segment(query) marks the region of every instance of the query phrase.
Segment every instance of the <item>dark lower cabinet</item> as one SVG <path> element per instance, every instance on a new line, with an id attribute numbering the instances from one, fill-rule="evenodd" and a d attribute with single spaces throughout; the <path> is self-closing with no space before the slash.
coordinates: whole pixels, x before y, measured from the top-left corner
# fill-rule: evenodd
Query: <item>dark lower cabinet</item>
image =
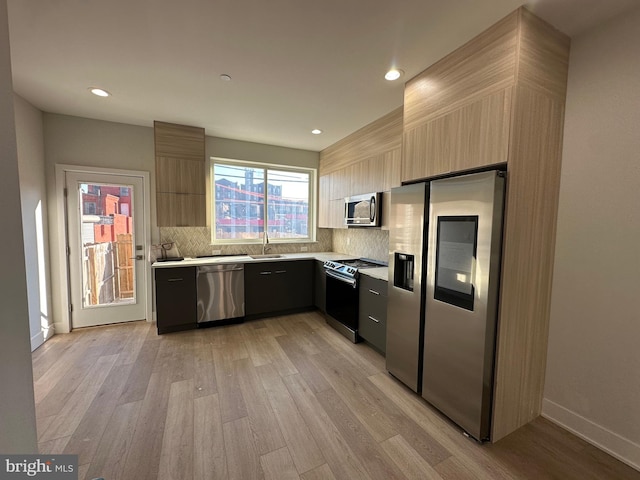
<path id="1" fill-rule="evenodd" d="M 359 322 L 358 331 L 359 335 L 377 350 L 384 354 L 386 350 L 386 328 L 387 306 L 387 281 L 382 280 L 360 274 L 359 278 L 360 282 L 359 289 Z"/>
<path id="2" fill-rule="evenodd" d="M 314 306 L 324 313 L 326 313 L 326 275 L 323 261 L 316 260 L 314 268 Z"/>
<path id="3" fill-rule="evenodd" d="M 182 330 L 193 329 L 197 327 L 197 302 L 196 267 L 176 267 L 174 268 L 155 268 L 155 292 L 157 328 L 159 334 L 167 333 Z"/>
<path id="4" fill-rule="evenodd" d="M 244 272 L 245 282 L 245 316 L 252 316 L 265 315 L 273 313 L 300 310 L 313 307 L 314 301 L 314 291 L 313 287 L 314 271 L 314 260 L 287 261 L 246 263 Z"/>

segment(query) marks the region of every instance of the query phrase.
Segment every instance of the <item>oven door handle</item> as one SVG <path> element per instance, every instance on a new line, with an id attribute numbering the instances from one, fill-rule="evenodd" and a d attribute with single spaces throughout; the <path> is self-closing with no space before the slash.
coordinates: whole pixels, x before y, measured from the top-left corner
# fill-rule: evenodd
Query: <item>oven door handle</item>
<path id="1" fill-rule="evenodd" d="M 326 275 L 335 279 L 341 281 L 350 285 L 354 288 L 356 288 L 357 279 L 353 278 L 347 278 L 339 275 L 329 270 L 325 270 Z"/>

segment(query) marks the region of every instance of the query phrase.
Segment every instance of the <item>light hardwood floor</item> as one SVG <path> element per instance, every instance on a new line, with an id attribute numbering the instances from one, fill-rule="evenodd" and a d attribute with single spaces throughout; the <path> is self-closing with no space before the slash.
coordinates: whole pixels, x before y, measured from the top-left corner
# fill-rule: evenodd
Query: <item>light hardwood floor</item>
<path id="1" fill-rule="evenodd" d="M 384 359 L 365 344 L 352 345 L 327 326 L 317 311 L 233 325 L 157 336 L 155 326 L 143 322 L 77 330 L 70 334 L 55 336 L 32 354 L 40 452 L 79 454 L 80 479 L 223 479 L 338 479 L 594 479 L 640 479 L 639 473 L 542 418 L 538 419 L 494 445 L 480 445 L 464 437 L 459 429 L 385 372 Z"/>

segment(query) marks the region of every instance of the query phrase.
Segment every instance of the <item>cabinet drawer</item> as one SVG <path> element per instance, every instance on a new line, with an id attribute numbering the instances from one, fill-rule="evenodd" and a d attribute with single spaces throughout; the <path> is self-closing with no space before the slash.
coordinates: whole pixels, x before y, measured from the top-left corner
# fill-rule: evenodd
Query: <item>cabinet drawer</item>
<path id="1" fill-rule="evenodd" d="M 359 316 L 359 322 L 358 331 L 360 336 L 377 349 L 384 354 L 386 347 L 386 309 L 384 317 L 378 316 L 372 312 L 368 312 L 361 310 Z"/>
<path id="2" fill-rule="evenodd" d="M 359 299 L 359 325 L 358 327 L 359 335 L 383 354 L 385 353 L 386 345 L 386 328 L 387 306 L 387 281 L 364 276 L 361 276 Z"/>
<path id="3" fill-rule="evenodd" d="M 380 295 L 374 295 L 366 293 L 361 293 L 360 296 L 359 310 L 362 312 L 380 319 L 386 320 L 387 298 Z"/>
<path id="4" fill-rule="evenodd" d="M 360 275 L 360 291 L 365 293 L 369 293 L 372 295 L 387 297 L 387 289 L 388 283 L 387 281 L 367 276 L 368 275 Z"/>
<path id="5" fill-rule="evenodd" d="M 155 278 L 156 282 L 177 282 L 181 281 L 188 282 L 195 282 L 196 274 L 196 267 L 174 267 L 170 268 L 155 268 Z"/>

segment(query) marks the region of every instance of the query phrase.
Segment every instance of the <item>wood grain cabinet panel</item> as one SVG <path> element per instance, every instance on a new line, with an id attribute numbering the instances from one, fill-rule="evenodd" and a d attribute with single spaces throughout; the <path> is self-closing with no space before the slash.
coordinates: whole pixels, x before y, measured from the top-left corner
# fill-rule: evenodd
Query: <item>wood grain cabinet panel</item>
<path id="1" fill-rule="evenodd" d="M 155 156 L 165 157 L 184 158 L 198 161 L 203 160 L 205 154 L 204 135 L 204 129 L 197 127 L 154 121 Z"/>
<path id="2" fill-rule="evenodd" d="M 566 95 L 567 84 L 566 79 L 568 67 L 567 55 L 570 47 L 570 42 L 569 38 L 544 21 L 525 9 L 520 9 L 520 42 L 517 79 L 519 85 L 524 86 L 562 101 Z"/>
<path id="3" fill-rule="evenodd" d="M 564 101 L 525 86 L 517 87 L 518 104 L 514 111 L 509 169 L 503 249 L 500 312 L 497 341 L 494 405 L 496 413 L 493 428 L 493 437 L 498 440 L 538 416 L 541 411 L 545 372 L 553 266 L 559 193 L 562 142 Z"/>
<path id="4" fill-rule="evenodd" d="M 511 97 L 512 87 L 508 87 L 473 101 L 436 118 L 427 120 L 424 124 L 407 131 L 404 135 L 403 181 L 422 179 L 454 172 L 458 172 L 507 162 L 508 152 L 509 130 L 511 115 Z"/>
<path id="5" fill-rule="evenodd" d="M 464 105 L 512 85 L 515 80 L 520 12 L 517 10 L 480 35 L 442 59 L 408 82 L 405 87 L 404 104 L 404 131 L 411 130 L 435 118 L 458 109 Z"/>
<path id="6" fill-rule="evenodd" d="M 344 215 L 345 207 L 344 198 L 332 200 L 330 202 L 330 211 L 329 215 L 331 228 L 347 228 L 344 222 Z"/>
<path id="7" fill-rule="evenodd" d="M 368 161 L 359 161 L 352 164 L 345 168 L 345 179 L 349 185 L 345 193 L 345 196 L 349 196 L 364 193 L 367 186 L 366 172 L 367 170 L 366 165 Z"/>
<path id="8" fill-rule="evenodd" d="M 330 173 L 330 196 L 332 200 L 343 199 L 351 193 L 349 193 L 351 182 L 350 167 L 345 167 Z"/>
<path id="9" fill-rule="evenodd" d="M 369 159 L 364 166 L 365 170 L 363 176 L 365 183 L 365 189 L 367 189 L 361 193 L 379 192 L 384 190 L 385 178 L 384 163 L 385 165 L 385 154 L 379 154 Z"/>
<path id="10" fill-rule="evenodd" d="M 332 184 L 335 176 L 330 174 L 320 176 L 319 181 L 318 210 L 318 226 L 321 228 L 346 228 L 344 225 L 344 196 L 334 199 L 332 196 Z M 343 179 L 339 181 L 347 181 Z"/>
<path id="11" fill-rule="evenodd" d="M 320 174 L 331 172 L 391 150 L 398 149 L 401 143 L 403 124 L 403 108 L 399 107 L 391 112 L 323 150 L 320 153 Z"/>
<path id="12" fill-rule="evenodd" d="M 463 171 L 507 162 L 510 119 L 510 103 L 512 87 L 510 87 L 496 93 L 483 98 L 457 110 L 451 114 L 450 155 L 450 171 Z"/>
<path id="13" fill-rule="evenodd" d="M 331 180 L 330 175 L 322 175 L 319 177 L 318 188 L 318 226 L 321 228 L 331 228 L 330 225 L 330 182 Z"/>
<path id="14" fill-rule="evenodd" d="M 452 131 L 452 119 L 450 114 L 416 127 L 404 133 L 403 142 L 402 182 L 445 174 L 450 172 L 451 162 L 450 142 L 448 140 L 447 133 Z"/>
<path id="15" fill-rule="evenodd" d="M 401 185 L 401 170 L 402 166 L 401 149 L 397 147 L 396 149 L 386 152 L 383 157 L 383 177 L 382 186 L 379 190 L 385 192 L 390 190 L 390 189 Z"/>
<path id="16" fill-rule="evenodd" d="M 391 187 L 401 185 L 402 109 L 398 108 L 333 145 L 320 152 L 320 178 L 328 176 L 327 185 L 321 185 L 320 189 L 328 189 L 330 200 L 335 202 L 335 206 L 331 209 L 333 213 L 325 213 L 320 205 L 319 218 L 337 228 L 343 228 L 342 206 L 338 207 L 338 200 L 343 201 L 344 197 L 357 194 L 389 190 Z M 327 219 L 333 214 L 334 222 Z"/>
<path id="17" fill-rule="evenodd" d="M 156 166 L 156 178 L 157 218 L 158 226 L 206 226 L 206 181 L 205 140 L 204 129 L 200 128 L 159 122 L 154 122 Z"/>
<path id="18" fill-rule="evenodd" d="M 204 161 L 199 161 L 169 157 L 156 157 L 156 161 L 157 191 L 171 193 L 180 193 L 205 194 L 205 165 Z"/>
<path id="19" fill-rule="evenodd" d="M 383 183 L 383 155 L 377 155 L 353 164 L 348 169 L 348 174 L 350 177 L 350 191 L 349 195 L 353 195 L 369 193 L 379 191 Z"/>
<path id="20" fill-rule="evenodd" d="M 202 195 L 156 192 L 157 221 L 159 226 L 183 226 L 206 225 L 206 196 Z"/>

